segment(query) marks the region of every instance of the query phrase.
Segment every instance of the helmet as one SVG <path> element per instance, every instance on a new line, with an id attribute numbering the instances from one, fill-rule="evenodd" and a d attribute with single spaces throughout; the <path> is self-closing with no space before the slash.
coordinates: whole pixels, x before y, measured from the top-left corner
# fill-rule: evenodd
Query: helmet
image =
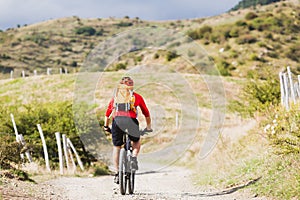
<path id="1" fill-rule="evenodd" d="M 124 84 L 128 86 L 133 86 L 134 84 L 133 80 L 129 77 L 127 75 L 126 77 L 122 77 L 121 82 L 120 80 L 120 84 Z"/>

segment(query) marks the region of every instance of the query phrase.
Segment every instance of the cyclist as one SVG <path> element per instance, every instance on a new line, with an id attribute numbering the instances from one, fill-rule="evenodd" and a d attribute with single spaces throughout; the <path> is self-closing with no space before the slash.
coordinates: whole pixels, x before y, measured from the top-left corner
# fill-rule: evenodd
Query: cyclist
<path id="1" fill-rule="evenodd" d="M 133 150 L 132 155 L 133 156 L 132 167 L 138 171 L 138 166 L 137 157 L 140 150 L 141 143 L 140 142 L 140 138 L 139 123 L 137 119 L 137 107 L 141 107 L 140 108 L 145 118 L 147 126 L 144 131 L 148 132 L 152 132 L 151 124 L 151 120 L 150 113 L 148 109 L 142 96 L 135 92 L 133 92 L 134 99 L 134 109 L 126 110 L 126 111 L 120 107 L 116 108 L 116 106 L 114 102 L 116 98 L 112 98 L 109 103 L 105 114 L 104 125 L 104 131 L 111 132 L 112 136 L 113 148 L 113 163 L 116 170 L 115 179 L 114 177 L 114 182 L 118 184 L 119 182 L 118 172 L 119 166 L 119 155 L 121 147 L 123 144 L 123 134 L 126 134 L 127 129 L 129 137 L 132 142 L 132 146 Z M 130 77 L 123 77 L 119 83 L 133 88 L 134 82 Z M 112 114 L 112 125 L 111 129 L 109 128 L 110 116 Z"/>

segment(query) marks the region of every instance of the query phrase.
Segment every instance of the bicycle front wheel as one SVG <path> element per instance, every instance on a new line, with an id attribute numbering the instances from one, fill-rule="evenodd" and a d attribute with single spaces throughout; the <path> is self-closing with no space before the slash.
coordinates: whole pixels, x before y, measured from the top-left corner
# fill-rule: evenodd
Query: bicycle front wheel
<path id="1" fill-rule="evenodd" d="M 125 195 L 126 191 L 127 182 L 126 173 L 127 175 L 126 168 L 126 162 L 127 164 L 126 159 L 127 161 L 126 157 L 126 153 L 125 149 L 122 148 L 120 151 L 119 162 L 119 177 L 120 193 L 123 195 Z"/>

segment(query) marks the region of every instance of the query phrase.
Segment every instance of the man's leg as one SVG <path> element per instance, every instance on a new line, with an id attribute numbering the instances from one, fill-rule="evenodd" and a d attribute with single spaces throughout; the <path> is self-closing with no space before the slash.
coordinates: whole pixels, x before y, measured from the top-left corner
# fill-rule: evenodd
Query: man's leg
<path id="1" fill-rule="evenodd" d="M 113 162 L 115 169 L 116 173 L 115 174 L 114 182 L 117 184 L 119 184 L 119 151 L 120 153 L 121 146 L 113 146 Z"/>
<path id="2" fill-rule="evenodd" d="M 113 146 L 113 161 L 116 172 L 120 171 L 119 170 L 119 155 L 121 147 L 122 146 Z"/>
<path id="3" fill-rule="evenodd" d="M 133 157 L 137 157 L 140 150 L 141 144 L 139 139 L 137 142 L 132 142 L 133 151 L 132 154 Z"/>
<path id="4" fill-rule="evenodd" d="M 132 154 L 132 162 L 131 162 L 133 169 L 137 170 L 139 169 L 138 167 L 138 163 L 137 158 L 140 148 L 141 144 L 139 139 L 137 142 L 132 142 L 133 151 Z"/>

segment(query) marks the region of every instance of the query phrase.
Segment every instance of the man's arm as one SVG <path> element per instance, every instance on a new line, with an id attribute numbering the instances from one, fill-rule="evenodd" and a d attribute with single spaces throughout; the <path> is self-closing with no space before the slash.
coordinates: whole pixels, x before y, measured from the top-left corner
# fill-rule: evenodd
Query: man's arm
<path id="1" fill-rule="evenodd" d="M 149 116 L 150 117 L 145 117 L 147 126 L 147 128 L 146 126 L 147 130 L 152 130 L 151 123 L 151 117 Z"/>
<path id="2" fill-rule="evenodd" d="M 107 127 L 109 125 L 109 121 L 110 121 L 109 117 L 105 116 L 104 119 L 104 127 Z"/>

